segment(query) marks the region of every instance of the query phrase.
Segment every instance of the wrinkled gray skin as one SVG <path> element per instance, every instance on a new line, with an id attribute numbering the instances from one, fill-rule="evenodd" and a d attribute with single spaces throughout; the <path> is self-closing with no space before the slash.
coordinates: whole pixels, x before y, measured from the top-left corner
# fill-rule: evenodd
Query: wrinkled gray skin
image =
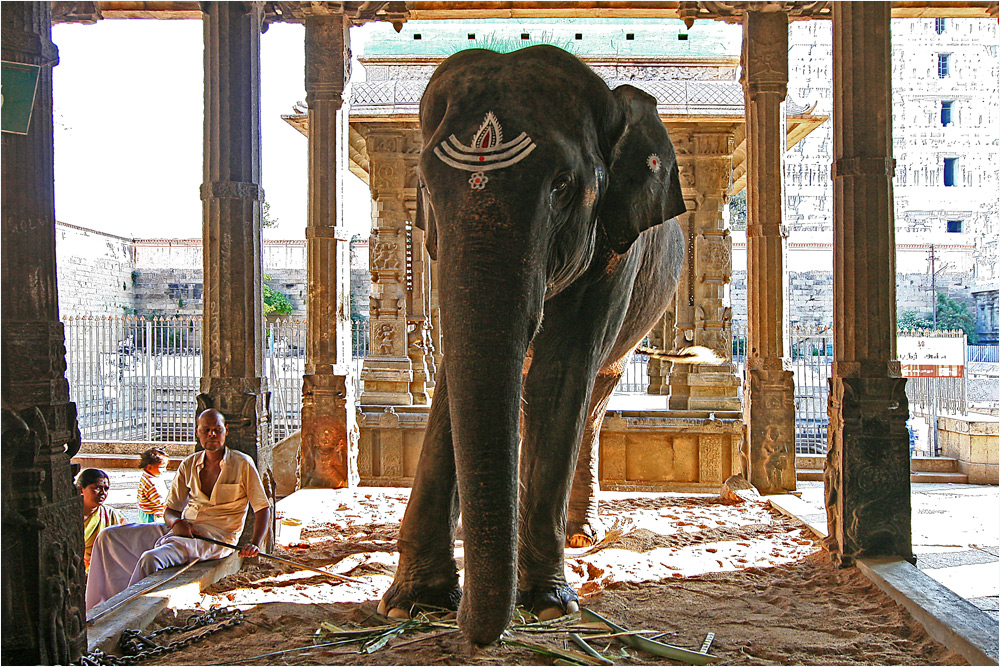
<path id="1" fill-rule="evenodd" d="M 437 261 L 444 353 L 415 482 L 399 535 L 400 563 L 393 583 L 379 606 L 382 611 L 410 610 L 413 603 L 458 608 L 458 621 L 466 637 L 479 645 L 496 641 L 509 623 L 516 601 L 552 617 L 575 605 L 576 595 L 565 581 L 563 555 L 569 498 L 579 451 L 583 450 L 578 487 L 586 495 L 592 488 L 596 455 L 591 456 L 605 407 L 622 371 L 622 360 L 660 318 L 676 288 L 683 259 L 683 236 L 675 217 L 684 211 L 673 148 L 650 96 L 628 85 L 612 90 L 580 60 L 555 47 L 535 46 L 507 54 L 472 49 L 451 56 L 436 70 L 421 100 L 420 115 L 424 144 L 419 166 L 428 250 Z M 520 162 L 488 172 L 483 189 L 470 188 L 470 172 L 447 165 L 432 150 L 452 135 L 468 145 L 491 110 L 500 122 L 505 143 L 525 131 L 537 148 Z M 460 511 L 464 533 L 465 588 L 460 590 L 454 556 L 455 529 Z M 581 502 L 570 529 L 585 529 L 592 503 Z M 659 157 L 656 170 L 648 166 L 651 154 Z"/>

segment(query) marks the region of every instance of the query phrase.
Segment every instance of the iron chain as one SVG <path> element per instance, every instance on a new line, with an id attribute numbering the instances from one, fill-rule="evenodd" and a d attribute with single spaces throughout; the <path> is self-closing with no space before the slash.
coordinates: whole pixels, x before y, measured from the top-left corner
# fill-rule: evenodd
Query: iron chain
<path id="1" fill-rule="evenodd" d="M 190 616 L 185 626 L 168 626 L 145 635 L 135 630 L 124 630 L 119 641 L 119 648 L 123 655 L 117 656 L 106 653 L 98 649 L 82 657 L 80 665 L 132 665 L 164 654 L 182 649 L 224 629 L 242 624 L 244 618 L 240 609 L 219 608 L 200 615 Z M 190 632 L 204 627 L 204 631 L 164 644 L 159 643 L 154 639 L 166 635 Z"/>

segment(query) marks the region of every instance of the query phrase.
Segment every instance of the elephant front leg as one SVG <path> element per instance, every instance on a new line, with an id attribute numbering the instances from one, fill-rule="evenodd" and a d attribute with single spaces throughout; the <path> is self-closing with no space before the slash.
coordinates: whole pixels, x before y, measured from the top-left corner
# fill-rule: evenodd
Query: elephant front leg
<path id="1" fill-rule="evenodd" d="M 564 563 L 568 500 L 586 413 L 589 383 L 581 378 L 567 383 L 541 378 L 542 372 L 534 373 L 537 357 L 525 386 L 524 420 L 525 424 L 521 455 L 521 476 L 518 587 L 518 602 L 545 620 L 579 610 L 577 594 L 566 582 Z"/>
<path id="2" fill-rule="evenodd" d="M 576 465 L 569 502 L 566 530 L 566 545 L 572 548 L 590 547 L 601 541 L 606 533 L 606 527 L 598 516 L 597 492 L 599 488 L 599 435 L 605 412 L 611 396 L 621 377 L 621 367 L 615 370 L 602 372 L 595 381 Z"/>
<path id="3" fill-rule="evenodd" d="M 416 475 L 399 533 L 398 546 L 400 557 L 393 583 L 384 595 L 378 606 L 379 613 L 395 618 L 409 618 L 416 607 L 424 606 L 457 610 L 461 597 L 454 547 L 455 530 L 459 513 L 455 463 L 448 404 L 446 380 L 443 367 L 440 371 Z"/>

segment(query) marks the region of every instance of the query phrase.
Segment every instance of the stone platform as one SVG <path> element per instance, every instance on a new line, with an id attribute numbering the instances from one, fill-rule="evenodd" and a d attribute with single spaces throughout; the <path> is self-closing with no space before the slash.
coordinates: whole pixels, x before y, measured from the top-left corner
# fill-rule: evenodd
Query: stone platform
<path id="1" fill-rule="evenodd" d="M 701 412 L 659 409 L 655 410 L 608 410 L 601 430 L 599 478 L 602 490 L 631 491 L 716 491 L 726 478 L 741 470 L 740 453 L 743 441 L 743 423 L 740 411 Z M 361 484 L 371 486 L 410 486 L 415 474 L 429 412 L 428 406 L 360 406 L 358 420 L 361 432 L 358 462 Z"/>

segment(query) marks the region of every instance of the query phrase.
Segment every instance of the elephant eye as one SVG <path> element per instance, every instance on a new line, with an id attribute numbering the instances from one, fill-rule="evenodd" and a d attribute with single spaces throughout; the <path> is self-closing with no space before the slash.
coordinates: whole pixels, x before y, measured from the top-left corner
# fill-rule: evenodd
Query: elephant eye
<path id="1" fill-rule="evenodd" d="M 552 182 L 552 194 L 561 197 L 566 196 L 571 191 L 574 180 L 572 174 L 567 173 L 559 176 Z"/>

